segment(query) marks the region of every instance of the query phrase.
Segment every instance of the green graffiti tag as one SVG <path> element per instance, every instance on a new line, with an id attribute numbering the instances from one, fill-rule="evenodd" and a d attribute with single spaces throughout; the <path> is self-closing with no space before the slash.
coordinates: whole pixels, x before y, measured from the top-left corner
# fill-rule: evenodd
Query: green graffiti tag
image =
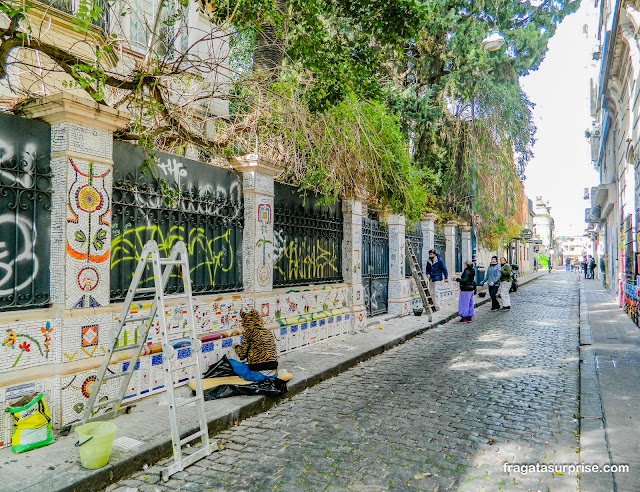
<path id="1" fill-rule="evenodd" d="M 212 238 L 207 237 L 206 232 L 203 228 L 192 228 L 185 235 L 185 227 L 175 225 L 165 232 L 158 225 L 133 227 L 127 224 L 124 232 L 113 237 L 111 243 L 111 271 L 126 264 L 125 269 L 131 272 L 132 276 L 145 243 L 150 240 L 155 240 L 158 244 L 160 252 L 164 257 L 169 254 L 174 244 L 179 241 L 185 241 L 190 258 L 192 279 L 196 274 L 204 273 L 207 284 L 215 286 L 217 275 L 221 272 L 230 272 L 234 267 L 234 253 L 232 243 L 232 229 L 228 229 L 220 235 Z M 144 283 L 151 281 L 154 275 L 149 270 L 147 277 L 143 279 Z M 172 277 L 178 277 L 177 271 Z"/>
<path id="2" fill-rule="evenodd" d="M 274 263 L 274 270 L 278 271 L 284 279 L 293 281 L 304 280 L 313 280 L 317 279 L 330 278 L 332 274 L 338 272 L 337 264 L 338 260 L 335 243 L 329 245 L 327 250 L 320 245 L 320 240 L 316 240 L 316 244 L 312 246 L 307 244 L 296 245 L 296 241 L 291 240 Z"/>

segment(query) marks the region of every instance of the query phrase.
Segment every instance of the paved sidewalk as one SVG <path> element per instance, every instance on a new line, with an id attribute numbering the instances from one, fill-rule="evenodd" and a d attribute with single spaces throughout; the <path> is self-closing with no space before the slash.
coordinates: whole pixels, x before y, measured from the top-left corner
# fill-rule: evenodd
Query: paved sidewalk
<path id="1" fill-rule="evenodd" d="M 9 448 L 0 450 L 0 492 L 30 491 L 34 492 L 99 490 L 172 454 L 166 405 L 163 395 L 156 395 L 138 402 L 130 414 L 120 416 L 113 421 L 118 425 L 118 436 L 125 436 L 140 441 L 140 445 L 126 452 L 114 449 L 108 465 L 98 470 L 85 470 L 80 466 L 75 433 L 68 436 L 57 436 L 55 444 L 22 454 L 12 454 Z M 428 330 L 457 317 L 457 306 L 450 303 L 433 316 L 433 321 L 429 322 L 426 316 L 388 319 L 381 317 L 363 333 L 345 335 L 314 344 L 304 349 L 281 356 L 281 367 L 295 374 L 289 385 L 289 398 L 307 388 L 344 371 L 363 361 L 392 348 Z M 277 402 L 273 398 L 244 396 L 206 402 L 210 434 L 216 434 L 253 415 L 261 414 Z M 195 431 L 193 421 L 187 414 L 180 423 L 181 432 Z M 525 285 L 535 279 L 546 276 L 546 271 L 522 277 L 520 284 Z M 189 396 L 189 390 L 183 387 L 177 396 Z M 488 296 L 483 299 L 476 297 L 477 306 L 489 301 Z"/>
<path id="2" fill-rule="evenodd" d="M 580 436 L 581 462 L 585 464 L 622 464 L 629 465 L 630 469 L 628 473 L 582 473 L 580 479 L 580 492 L 599 492 L 612 490 L 623 492 L 640 490 L 640 330 L 620 307 L 611 293 L 604 289 L 598 280 L 587 280 L 581 279 L 581 432 Z"/>

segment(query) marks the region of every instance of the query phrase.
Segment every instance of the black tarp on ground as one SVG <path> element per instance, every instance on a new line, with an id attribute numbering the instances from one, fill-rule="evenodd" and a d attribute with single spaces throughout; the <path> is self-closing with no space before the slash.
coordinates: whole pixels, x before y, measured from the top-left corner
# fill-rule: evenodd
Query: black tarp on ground
<path id="1" fill-rule="evenodd" d="M 211 400 L 233 396 L 244 395 L 265 395 L 273 397 L 278 397 L 284 395 L 287 391 L 287 386 L 286 382 L 277 378 L 273 378 L 260 382 L 254 382 L 248 385 L 242 385 L 224 384 L 205 390 L 204 395 L 204 400 Z M 236 376 L 235 372 L 230 364 L 226 355 L 224 357 L 207 369 L 202 378 L 210 378 Z"/>

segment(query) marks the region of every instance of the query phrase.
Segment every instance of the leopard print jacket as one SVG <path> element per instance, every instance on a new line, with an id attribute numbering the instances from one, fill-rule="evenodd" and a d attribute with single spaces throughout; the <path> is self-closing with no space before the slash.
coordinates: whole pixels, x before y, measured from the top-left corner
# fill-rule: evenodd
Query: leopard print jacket
<path id="1" fill-rule="evenodd" d="M 274 370 L 278 368 L 278 354 L 274 335 L 271 330 L 265 328 L 261 317 L 257 310 L 254 309 L 248 312 L 240 312 L 242 318 L 244 331 L 242 342 L 235 350 L 238 356 L 241 360 L 247 359 L 249 369 L 253 371 Z"/>

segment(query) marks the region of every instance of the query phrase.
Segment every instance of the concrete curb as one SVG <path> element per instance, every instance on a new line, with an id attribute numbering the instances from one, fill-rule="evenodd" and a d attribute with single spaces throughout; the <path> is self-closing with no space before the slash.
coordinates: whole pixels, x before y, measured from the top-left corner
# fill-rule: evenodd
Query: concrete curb
<path id="1" fill-rule="evenodd" d="M 334 366 L 324 369 L 309 377 L 293 383 L 288 386 L 288 393 L 280 399 L 261 397 L 254 397 L 253 401 L 248 401 L 239 408 L 217 417 L 207 423 L 210 435 L 215 435 L 233 426 L 237 422 L 264 412 L 284 399 L 289 399 L 302 392 L 308 388 L 333 377 L 355 366 L 360 363 L 408 341 L 417 336 L 457 318 L 457 311 L 442 319 L 428 324 L 411 332 L 399 336 L 387 342 L 343 360 Z M 94 471 L 88 476 L 78 478 L 75 483 L 64 485 L 57 490 L 68 492 L 79 492 L 89 490 L 100 490 L 141 470 L 145 464 L 150 465 L 170 456 L 172 452 L 170 435 L 167 440 L 159 444 L 135 451 L 124 460 Z M 519 280 L 519 287 L 525 286 L 543 276 L 544 272 L 538 275 L 530 274 Z M 491 298 L 487 297 L 475 303 L 476 308 L 489 302 Z M 195 424 L 193 428 L 183 433 L 183 437 L 197 430 Z"/>
<path id="2" fill-rule="evenodd" d="M 602 403 L 600 387 L 597 371 L 597 354 L 594 346 L 589 317 L 587 298 L 581 277 L 579 284 L 580 297 L 579 334 L 580 338 L 579 357 L 579 396 L 579 438 L 580 462 L 586 464 L 602 464 L 611 462 L 610 452 L 607 439 L 606 422 Z M 614 476 L 610 473 L 578 473 L 579 486 L 580 492 L 599 492 L 605 490 L 616 490 Z"/>

